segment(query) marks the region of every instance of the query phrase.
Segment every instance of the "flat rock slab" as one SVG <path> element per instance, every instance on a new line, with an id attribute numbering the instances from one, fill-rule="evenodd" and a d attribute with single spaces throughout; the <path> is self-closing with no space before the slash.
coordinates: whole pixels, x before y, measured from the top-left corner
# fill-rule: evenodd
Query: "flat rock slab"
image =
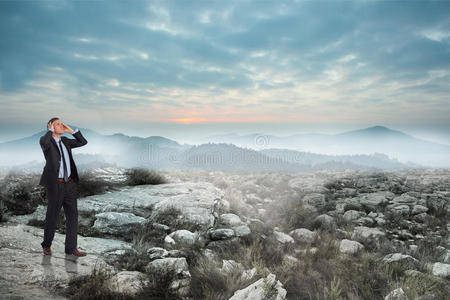
<path id="1" fill-rule="evenodd" d="M 214 216 L 213 216 L 215 200 L 222 199 L 224 195 L 223 191 L 217 188 L 212 184 L 208 182 L 180 182 L 155 185 L 144 185 L 122 188 L 121 190 L 99 195 L 94 195 L 78 199 L 78 212 L 85 215 L 92 215 L 104 212 L 128 212 L 145 218 L 154 217 L 160 213 L 173 207 L 180 210 L 186 219 L 194 223 L 207 227 L 214 223 Z"/>
<path id="2" fill-rule="evenodd" d="M 52 289 L 65 286 L 71 278 L 90 274 L 95 266 L 104 266 L 111 269 L 104 261 L 101 256 L 104 252 L 120 249 L 132 248 L 130 243 L 109 239 L 85 237 L 78 236 L 78 248 L 88 253 L 86 257 L 77 257 L 64 254 L 64 245 L 65 235 L 56 233 L 52 244 L 52 256 L 43 255 L 41 244 L 43 237 L 43 229 L 22 224 L 14 225 L 2 223 L 0 227 L 0 298 L 29 299 L 37 298 L 46 299 L 61 299 L 61 296 L 51 295 Z"/>

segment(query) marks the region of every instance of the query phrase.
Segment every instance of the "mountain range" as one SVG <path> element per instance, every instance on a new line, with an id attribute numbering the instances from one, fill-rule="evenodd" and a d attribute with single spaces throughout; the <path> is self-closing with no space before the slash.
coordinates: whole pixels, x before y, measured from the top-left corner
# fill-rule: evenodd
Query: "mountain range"
<path id="1" fill-rule="evenodd" d="M 245 135 L 232 134 L 211 136 L 200 140 L 198 145 L 181 144 L 176 141 L 160 136 L 138 137 L 121 134 L 103 135 L 90 129 L 69 125 L 70 127 L 79 129 L 88 141 L 88 145 L 72 150 L 78 166 L 87 167 L 99 164 L 114 164 L 125 167 L 147 167 L 159 169 L 251 171 L 302 171 L 326 169 L 349 169 L 372 168 L 393 169 L 413 167 L 450 167 L 450 146 L 436 143 L 416 138 L 400 131 L 393 130 L 383 126 L 375 126 L 334 135 L 320 134 L 299 134 L 282 137 L 260 133 Z M 41 131 L 28 137 L 0 143 L 0 166 L 12 166 L 38 170 L 44 167 L 44 158 L 38 141 L 45 131 Z"/>

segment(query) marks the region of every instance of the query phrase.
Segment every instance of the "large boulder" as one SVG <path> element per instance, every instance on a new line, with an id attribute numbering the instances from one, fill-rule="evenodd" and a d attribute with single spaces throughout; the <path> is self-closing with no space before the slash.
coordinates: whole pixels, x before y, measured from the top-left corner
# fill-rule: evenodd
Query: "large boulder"
<path id="1" fill-rule="evenodd" d="M 237 226 L 243 224 L 239 216 L 236 215 L 231 213 L 226 213 L 228 214 L 224 214 L 220 215 L 219 222 L 221 225 L 230 227 Z"/>
<path id="2" fill-rule="evenodd" d="M 295 242 L 293 238 L 289 235 L 285 233 L 277 231 L 274 231 L 273 234 L 273 238 L 274 236 L 275 240 L 281 244 L 288 244 L 293 243 Z"/>
<path id="3" fill-rule="evenodd" d="M 293 239 L 299 243 L 308 244 L 313 242 L 316 236 L 316 233 L 306 228 L 299 228 L 291 231 L 289 234 Z"/>
<path id="4" fill-rule="evenodd" d="M 190 231 L 184 229 L 180 229 L 173 232 L 168 235 L 168 236 L 174 240 L 177 246 L 185 246 L 187 247 L 192 246 L 197 242 L 198 238 L 198 233 L 194 233 Z"/>
<path id="5" fill-rule="evenodd" d="M 367 210 L 372 211 L 376 211 L 388 203 L 390 199 L 394 197 L 394 193 L 387 191 L 378 191 L 380 192 L 376 192 L 363 195 L 360 199 L 360 204 Z"/>
<path id="6" fill-rule="evenodd" d="M 363 249 L 364 249 L 364 246 L 360 243 L 359 242 L 346 239 L 342 239 L 339 246 L 339 249 L 341 253 L 350 254 L 354 254 Z"/>
<path id="7" fill-rule="evenodd" d="M 120 213 L 116 212 L 105 212 L 94 215 L 96 219 L 93 227 L 100 232 L 120 236 L 127 235 L 133 232 L 138 225 L 146 221 L 146 219 L 142 217 L 137 216 L 132 213 L 128 213 L 124 212 Z"/>
<path id="8" fill-rule="evenodd" d="M 228 213 L 220 215 L 219 219 L 218 226 L 228 229 L 232 229 L 234 231 L 234 235 L 230 235 L 230 237 L 233 236 L 239 236 L 237 237 L 245 236 L 249 235 L 251 232 L 250 228 L 242 221 L 238 215 L 230 213 Z M 212 239 L 216 239 L 218 238 L 214 238 Z"/>
<path id="9" fill-rule="evenodd" d="M 408 216 L 413 206 L 417 204 L 419 204 L 419 199 L 410 195 L 406 193 L 404 193 L 401 195 L 396 197 L 392 200 L 389 203 L 386 208 L 389 212 L 390 211 L 395 214 L 403 215 Z"/>
<path id="10" fill-rule="evenodd" d="M 364 226 L 356 226 L 352 234 L 352 239 L 360 240 L 361 239 L 372 239 L 378 240 L 386 235 L 383 231 L 378 228 L 372 228 Z"/>
<path id="11" fill-rule="evenodd" d="M 152 220 L 164 219 L 161 215 L 167 214 L 168 211 L 175 211 L 180 213 L 180 218 L 176 218 L 176 222 L 183 222 L 188 226 L 206 230 L 213 225 L 215 220 L 214 213 L 215 209 L 223 198 L 223 191 L 217 188 L 212 184 L 207 182 L 180 182 L 155 185 L 143 185 L 128 187 L 124 187 L 117 191 L 99 195 L 94 195 L 78 199 L 78 210 L 81 215 L 94 215 L 99 213 L 110 212 L 125 212 L 129 213 Z M 170 226 L 174 224 L 164 224 Z"/>

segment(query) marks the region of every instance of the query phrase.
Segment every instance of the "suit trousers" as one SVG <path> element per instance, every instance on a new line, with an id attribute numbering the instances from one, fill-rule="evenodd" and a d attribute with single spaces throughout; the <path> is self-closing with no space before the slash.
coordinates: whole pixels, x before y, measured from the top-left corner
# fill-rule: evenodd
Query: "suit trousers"
<path id="1" fill-rule="evenodd" d="M 76 183 L 72 180 L 65 182 L 61 182 L 57 181 L 57 183 L 47 188 L 47 196 L 48 202 L 44 230 L 44 240 L 41 244 L 43 248 L 47 248 L 51 246 L 55 234 L 58 217 L 62 207 L 63 207 L 66 220 L 65 251 L 65 253 L 71 253 L 77 246 L 78 216 Z"/>

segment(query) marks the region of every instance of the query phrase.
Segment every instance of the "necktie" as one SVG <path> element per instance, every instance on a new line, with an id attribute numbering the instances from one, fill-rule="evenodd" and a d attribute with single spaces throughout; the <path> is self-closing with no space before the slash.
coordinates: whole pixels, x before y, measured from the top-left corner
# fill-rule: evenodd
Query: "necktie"
<path id="1" fill-rule="evenodd" d="M 63 150 L 61 144 L 61 140 L 59 140 L 59 145 L 61 153 L 61 159 L 63 162 L 64 176 L 63 174 L 64 178 L 64 181 L 67 181 L 68 176 L 67 172 L 68 173 L 65 159 Z"/>

